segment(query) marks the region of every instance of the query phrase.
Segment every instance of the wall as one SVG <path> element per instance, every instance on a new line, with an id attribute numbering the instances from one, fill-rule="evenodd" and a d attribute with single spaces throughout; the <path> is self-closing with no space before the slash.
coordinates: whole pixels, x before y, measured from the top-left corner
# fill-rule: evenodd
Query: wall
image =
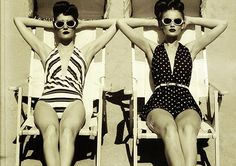
<path id="1" fill-rule="evenodd" d="M 224 19 L 228 20 L 229 24 L 227 29 L 221 37 L 219 38 L 207 48 L 208 52 L 208 56 L 209 76 L 210 81 L 218 87 L 223 90 L 228 91 L 228 93 L 223 99 L 222 108 L 220 114 L 220 140 L 221 162 L 222 165 L 236 165 L 235 153 L 233 149 L 235 149 L 236 145 L 236 128 L 234 127 L 236 124 L 235 118 L 236 116 L 236 86 L 236 58 L 235 54 L 236 28 L 236 21 L 235 23 L 236 15 L 236 4 L 234 0 L 228 0 L 224 1 L 218 0 L 208 0 L 206 8 L 206 16 L 212 18 L 217 18 Z"/>
<path id="2" fill-rule="evenodd" d="M 21 37 L 17 31 L 13 23 L 13 17 L 18 15 L 21 16 L 27 16 L 28 8 L 28 0 L 21 1 L 8 0 L 10 1 L 2 1 L 2 6 L 1 11 L 4 7 L 4 15 L 2 27 L 4 28 L 4 33 L 0 35 L 4 38 L 4 54 L 1 54 L 2 64 L 4 64 L 1 69 L 4 75 L 4 77 L 1 83 L 5 83 L 1 90 L 4 92 L 4 95 L 2 96 L 4 107 L 1 111 L 5 118 L 1 119 L 3 126 L 1 126 L 1 130 L 3 128 L 6 130 L 3 134 L 3 138 L 5 135 L 5 141 L 2 143 L 1 141 L 1 147 L 5 145 L 5 155 L 2 151 L 1 155 L 4 160 L 3 163 L 7 163 L 7 165 L 13 165 L 15 158 L 15 145 L 13 142 L 15 138 L 16 128 L 16 103 L 13 97 L 13 92 L 8 88 L 12 86 L 17 86 L 23 82 L 23 78 L 27 78 L 28 69 L 29 65 L 29 57 L 24 55 L 29 55 L 30 49 L 26 43 Z"/>

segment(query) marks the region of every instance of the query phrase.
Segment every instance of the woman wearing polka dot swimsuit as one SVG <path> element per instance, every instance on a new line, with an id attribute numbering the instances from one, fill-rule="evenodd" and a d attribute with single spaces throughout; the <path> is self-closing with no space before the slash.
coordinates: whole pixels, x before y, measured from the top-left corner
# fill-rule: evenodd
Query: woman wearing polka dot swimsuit
<path id="1" fill-rule="evenodd" d="M 179 42 L 175 57 L 173 71 L 172 71 L 166 50 L 165 49 L 164 43 L 160 44 L 162 45 L 157 46 L 154 52 L 151 69 L 153 77 L 154 84 L 156 88 L 153 94 L 145 106 L 141 115 L 145 120 L 148 113 L 152 110 L 156 108 L 161 108 L 169 112 L 175 119 L 178 114 L 185 110 L 190 108 L 197 111 L 201 118 L 201 112 L 198 106 L 195 102 L 193 98 L 188 89 L 191 77 L 192 67 L 192 61 L 190 53 L 188 49 Z"/>
<path id="2" fill-rule="evenodd" d="M 210 19 L 184 16 L 184 4 L 178 0 L 159 0 L 155 5 L 154 11 L 157 19 L 139 19 L 137 18 L 121 19 L 117 21 L 118 26 L 123 33 L 146 54 L 148 61 L 150 65 L 155 88 L 154 92 L 144 107 L 141 116 L 146 119 L 147 125 L 153 132 L 161 135 L 165 146 L 165 153 L 168 164 L 172 166 L 195 166 L 197 159 L 197 150 L 196 145 L 197 135 L 199 131 L 201 122 L 201 112 L 198 106 L 194 100 L 188 88 L 191 78 L 192 66 L 192 62 L 196 57 L 199 52 L 217 38 L 227 27 L 227 22 L 214 19 Z M 189 23 L 202 26 L 211 29 L 201 37 L 183 46 L 178 40 L 181 33 Z M 157 46 L 157 44 L 137 34 L 132 28 L 143 26 L 156 26 L 159 25 L 164 35 L 164 42 Z"/>

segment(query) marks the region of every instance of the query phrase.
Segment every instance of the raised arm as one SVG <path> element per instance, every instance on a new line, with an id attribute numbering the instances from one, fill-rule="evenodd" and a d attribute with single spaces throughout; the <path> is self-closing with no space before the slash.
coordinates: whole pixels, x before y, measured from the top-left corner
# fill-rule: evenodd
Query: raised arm
<path id="1" fill-rule="evenodd" d="M 112 38 L 115 34 L 117 30 L 116 25 L 116 20 L 112 19 L 106 19 L 102 20 L 86 21 L 79 22 L 78 28 L 99 28 L 108 29 L 102 35 L 95 40 L 87 44 L 83 47 L 81 49 L 84 54 L 85 54 L 85 58 L 88 65 L 90 64 L 93 58 L 99 50 L 101 50 Z"/>
<path id="2" fill-rule="evenodd" d="M 199 25 L 206 28 L 209 28 L 210 30 L 205 32 L 204 35 L 192 42 L 186 45 L 189 47 L 189 48 L 193 58 L 194 59 L 198 53 L 212 42 L 222 33 L 223 33 L 227 26 L 227 22 L 225 21 L 214 19 L 209 19 L 197 17 L 186 17 L 185 20 L 186 20 L 186 24 L 190 24 Z"/>
<path id="3" fill-rule="evenodd" d="M 45 62 L 46 57 L 49 53 L 51 50 L 51 48 L 42 41 L 36 37 L 33 33 L 28 27 L 38 27 L 49 28 L 53 28 L 53 25 L 51 21 L 46 21 L 29 18 L 23 17 L 15 17 L 14 20 L 14 22 L 17 28 L 22 36 L 25 40 L 31 47 L 40 57 L 43 63 Z"/>
<path id="4" fill-rule="evenodd" d="M 78 30 L 82 29 L 83 31 L 83 29 L 92 28 L 101 28 L 106 29 L 110 27 L 117 22 L 116 21 L 115 19 L 101 19 L 99 20 L 78 20 L 78 24 L 79 23 L 76 29 Z"/>
<path id="5" fill-rule="evenodd" d="M 119 28 L 129 39 L 143 51 L 144 51 L 148 59 L 149 63 L 151 62 L 152 58 L 152 53 L 155 48 L 157 44 L 154 42 L 148 39 L 147 39 L 141 35 L 137 35 L 133 28 L 147 26 L 153 26 L 157 27 L 158 25 L 158 23 L 156 19 L 145 19 L 133 18 L 130 18 L 126 19 L 119 19 L 117 23 Z"/>

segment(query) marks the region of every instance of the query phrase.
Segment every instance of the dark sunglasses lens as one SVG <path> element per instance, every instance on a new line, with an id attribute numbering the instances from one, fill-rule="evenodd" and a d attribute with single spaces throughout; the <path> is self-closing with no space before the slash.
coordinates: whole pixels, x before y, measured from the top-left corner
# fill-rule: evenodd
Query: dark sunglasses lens
<path id="1" fill-rule="evenodd" d="M 163 21 L 164 24 L 170 24 L 171 23 L 171 19 L 167 18 L 166 17 Z"/>
<path id="2" fill-rule="evenodd" d="M 75 21 L 71 20 L 72 21 L 68 21 L 67 24 L 69 27 L 74 27 L 75 25 Z"/>
<path id="3" fill-rule="evenodd" d="M 179 19 L 174 19 L 174 23 L 177 25 L 183 24 L 182 23 L 182 19 L 178 18 Z"/>
<path id="4" fill-rule="evenodd" d="M 55 24 L 57 28 L 60 28 L 64 26 L 64 22 L 60 21 L 57 21 Z"/>

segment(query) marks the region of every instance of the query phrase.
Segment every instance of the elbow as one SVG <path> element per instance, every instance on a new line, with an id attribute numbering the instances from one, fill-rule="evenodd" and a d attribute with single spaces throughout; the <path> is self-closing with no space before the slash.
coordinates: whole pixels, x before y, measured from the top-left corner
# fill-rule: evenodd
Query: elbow
<path id="1" fill-rule="evenodd" d="M 117 23 L 117 19 L 111 19 L 111 21 L 112 25 L 116 25 Z"/>
<path id="2" fill-rule="evenodd" d="M 225 20 L 220 22 L 222 23 L 220 24 L 221 26 L 223 31 L 225 31 L 228 25 L 228 22 Z"/>
<path id="3" fill-rule="evenodd" d="M 117 20 L 116 19 L 112 19 L 112 23 L 111 26 L 115 27 L 117 29 L 118 28 L 117 25 Z"/>
<path id="4" fill-rule="evenodd" d="M 116 25 L 118 29 L 122 28 L 122 26 L 124 23 L 124 19 L 118 19 Z"/>
<path id="5" fill-rule="evenodd" d="M 13 20 L 14 23 L 17 24 L 22 21 L 22 17 L 14 17 Z"/>
<path id="6" fill-rule="evenodd" d="M 18 16 L 16 17 L 14 17 L 13 20 L 16 21 L 14 20 L 19 20 L 23 18 Z"/>
<path id="7" fill-rule="evenodd" d="M 228 26 L 228 20 L 227 22 L 226 20 L 222 22 L 222 24 L 225 28 L 225 30 Z"/>
<path id="8" fill-rule="evenodd" d="M 112 23 L 112 26 L 108 29 L 112 29 L 112 30 L 115 34 L 117 30 L 117 26 L 115 22 L 113 25 Z"/>
<path id="9" fill-rule="evenodd" d="M 105 22 L 104 26 L 105 24 L 104 28 L 109 28 L 115 26 L 116 26 L 117 20 L 115 19 L 105 19 L 105 20 L 104 24 Z"/>
<path id="10" fill-rule="evenodd" d="M 224 20 L 221 21 L 221 26 L 224 27 L 224 31 L 228 26 L 228 21 Z"/>
<path id="11" fill-rule="evenodd" d="M 116 25 L 117 29 L 121 28 L 120 27 L 121 21 L 122 20 L 118 19 Z"/>
<path id="12" fill-rule="evenodd" d="M 20 17 L 14 17 L 13 20 L 14 24 L 17 25 L 19 23 Z"/>
<path id="13" fill-rule="evenodd" d="M 14 24 L 15 23 L 19 20 L 19 17 L 14 17 L 13 20 Z"/>

